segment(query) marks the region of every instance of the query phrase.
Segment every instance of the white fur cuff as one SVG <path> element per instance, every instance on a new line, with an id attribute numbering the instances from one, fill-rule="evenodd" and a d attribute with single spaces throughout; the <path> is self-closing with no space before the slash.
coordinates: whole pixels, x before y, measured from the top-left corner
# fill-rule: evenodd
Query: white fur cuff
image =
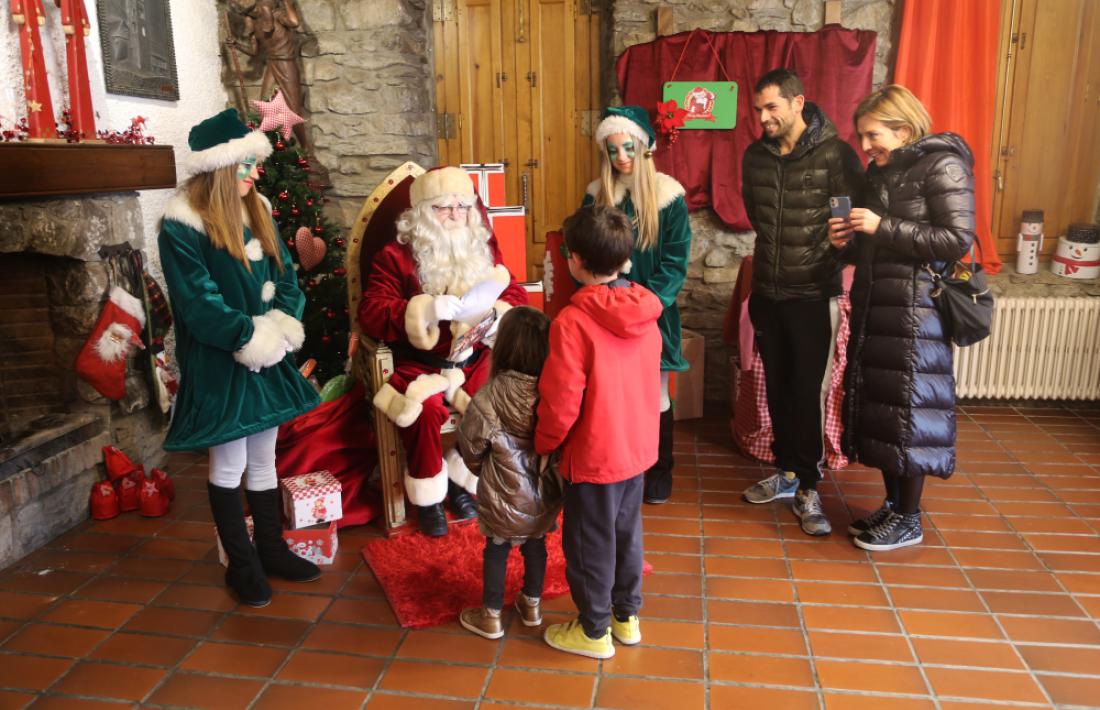
<path id="1" fill-rule="evenodd" d="M 456 392 L 452 400 L 449 400 L 454 409 L 460 414 L 465 414 L 466 411 L 472 398 L 465 389 L 460 388 Z"/>
<path id="2" fill-rule="evenodd" d="M 455 368 L 450 368 L 441 371 L 439 374 L 448 380 L 448 386 L 444 393 L 444 397 L 447 402 L 452 403 L 456 393 L 465 382 L 465 374 L 461 369 Z"/>
<path id="3" fill-rule="evenodd" d="M 405 329 L 411 345 L 422 350 L 429 350 L 435 347 L 439 339 L 439 331 L 438 322 L 434 319 L 433 297 L 428 294 L 420 294 L 410 299 L 407 305 L 405 315 Z"/>
<path id="4" fill-rule="evenodd" d="M 421 413 L 423 408 L 421 404 L 410 399 L 399 393 L 392 385 L 385 383 L 373 397 L 373 404 L 379 410 L 398 427 L 405 428 L 414 423 Z"/>
<path id="5" fill-rule="evenodd" d="M 294 351 L 299 350 L 303 345 L 305 336 L 303 324 L 297 319 L 283 311 L 277 308 L 270 311 L 266 314 L 278 327 Z"/>
<path id="6" fill-rule="evenodd" d="M 472 473 L 465 464 L 460 454 L 457 449 L 452 448 L 446 453 L 444 457 L 447 474 L 451 481 L 473 495 L 477 495 L 477 486 L 479 477 Z"/>
<path id="7" fill-rule="evenodd" d="M 439 374 L 424 374 L 419 376 L 408 385 L 404 396 L 413 401 L 420 403 L 433 396 L 447 391 L 449 386 L 449 382 L 447 378 Z"/>
<path id="8" fill-rule="evenodd" d="M 137 321 L 140 326 L 144 328 L 146 322 L 145 315 L 145 310 L 142 301 L 130 294 L 122 288 L 116 286 L 111 289 L 109 297 L 110 301 Z"/>
<path id="9" fill-rule="evenodd" d="M 498 322 L 502 316 L 514 307 L 510 304 L 502 300 L 498 300 L 494 302 L 493 308 L 496 313 L 496 317 Z"/>
<path id="10" fill-rule="evenodd" d="M 273 366 L 285 358 L 287 352 L 286 345 L 286 338 L 274 320 L 266 316 L 252 316 L 254 330 L 253 335 L 247 343 L 233 355 L 236 361 L 252 370 Z"/>
<path id="11" fill-rule="evenodd" d="M 414 478 L 407 473 L 404 477 L 405 489 L 410 502 L 415 505 L 423 507 L 437 504 L 442 502 L 446 496 L 448 476 L 445 463 L 439 473 L 429 478 Z"/>

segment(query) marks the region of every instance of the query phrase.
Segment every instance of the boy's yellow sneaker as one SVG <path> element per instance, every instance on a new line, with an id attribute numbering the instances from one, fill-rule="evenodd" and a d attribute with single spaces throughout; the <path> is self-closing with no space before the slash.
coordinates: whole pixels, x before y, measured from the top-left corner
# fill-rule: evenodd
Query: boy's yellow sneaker
<path id="1" fill-rule="evenodd" d="M 640 623 L 638 615 L 631 615 L 626 621 L 620 621 L 612 616 L 610 631 L 615 640 L 624 645 L 635 645 L 641 642 Z"/>
<path id="2" fill-rule="evenodd" d="M 544 633 L 544 639 L 551 647 L 566 652 L 597 659 L 609 659 L 616 655 L 609 629 L 601 639 L 591 639 L 585 633 L 583 627 L 577 619 L 567 623 L 550 625 Z"/>

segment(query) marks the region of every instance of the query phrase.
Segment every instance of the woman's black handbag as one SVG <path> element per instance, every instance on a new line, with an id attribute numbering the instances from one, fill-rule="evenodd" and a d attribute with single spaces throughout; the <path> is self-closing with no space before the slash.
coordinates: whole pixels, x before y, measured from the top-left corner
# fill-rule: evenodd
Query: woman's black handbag
<path id="1" fill-rule="evenodd" d="M 979 262 L 974 259 L 974 252 L 972 247 L 970 262 L 957 261 L 949 264 L 943 273 L 938 273 L 926 264 L 925 268 L 932 277 L 933 285 L 931 295 L 941 316 L 944 331 L 957 346 L 963 347 L 972 345 L 990 336 L 994 307 L 994 298 L 988 287 L 987 277 Z"/>

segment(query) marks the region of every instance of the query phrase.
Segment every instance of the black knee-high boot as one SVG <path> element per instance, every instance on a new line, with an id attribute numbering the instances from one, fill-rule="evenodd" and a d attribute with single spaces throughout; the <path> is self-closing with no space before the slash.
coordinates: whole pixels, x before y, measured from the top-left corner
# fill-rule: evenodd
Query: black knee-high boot
<path id="1" fill-rule="evenodd" d="M 279 488 L 262 491 L 246 490 L 246 495 L 251 511 L 254 523 L 254 539 L 259 558 L 265 572 L 292 581 L 302 582 L 317 580 L 322 573 L 317 565 L 291 552 L 282 536 L 283 530 L 280 505 L 281 498 Z"/>
<path id="2" fill-rule="evenodd" d="M 208 495 L 219 538 L 228 559 L 225 582 L 238 596 L 242 603 L 255 607 L 263 607 L 270 603 L 272 591 L 255 548 L 249 538 L 238 488 L 223 488 L 208 482 Z"/>
<path id="3" fill-rule="evenodd" d="M 657 462 L 645 472 L 644 501 L 650 504 L 660 504 L 666 502 L 670 497 L 672 492 L 673 444 L 674 418 L 672 409 L 660 413 L 659 441 Z"/>

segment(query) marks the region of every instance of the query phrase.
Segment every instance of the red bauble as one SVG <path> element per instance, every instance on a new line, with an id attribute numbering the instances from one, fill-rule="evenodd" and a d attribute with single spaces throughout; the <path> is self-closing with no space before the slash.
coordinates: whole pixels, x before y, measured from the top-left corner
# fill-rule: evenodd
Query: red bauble
<path id="1" fill-rule="evenodd" d="M 342 276 L 346 274 L 346 268 L 342 267 L 338 267 L 334 269 L 333 270 L 333 274 L 338 276 Z"/>
<path id="2" fill-rule="evenodd" d="M 326 313 L 327 318 L 331 320 L 331 319 L 335 319 L 336 315 L 334 311 L 330 310 L 329 309 Z"/>
<path id="3" fill-rule="evenodd" d="M 292 249 L 294 246 L 294 241 L 292 240 L 285 240 L 285 242 L 288 248 Z"/>
<path id="4" fill-rule="evenodd" d="M 305 158 L 300 156 L 297 160 L 297 165 L 301 166 L 305 166 L 309 163 L 308 162 Z"/>
<path id="5" fill-rule="evenodd" d="M 275 149 L 281 151 L 281 150 L 285 149 L 286 145 L 283 141 L 279 140 L 274 145 Z"/>
<path id="6" fill-rule="evenodd" d="M 316 286 L 317 284 L 316 280 L 311 278 L 306 283 L 308 288 L 312 288 Z"/>
<path id="7" fill-rule="evenodd" d="M 289 198 L 289 194 L 288 191 L 284 190 L 278 194 L 278 198 L 283 201 L 285 201 Z"/>
<path id="8" fill-rule="evenodd" d="M 291 215 L 296 217 L 300 215 L 301 211 L 300 210 L 297 206 L 292 206 L 291 211 L 290 209 Z"/>
<path id="9" fill-rule="evenodd" d="M 313 227 L 312 231 L 316 235 L 322 235 L 325 231 L 323 225 L 318 224 Z"/>
<path id="10" fill-rule="evenodd" d="M 281 211 L 277 208 L 273 208 L 272 211 L 272 216 L 277 219 L 281 217 Z"/>
<path id="11" fill-rule="evenodd" d="M 306 200 L 306 206 L 308 207 L 312 207 L 315 201 L 311 198 Z"/>
<path id="12" fill-rule="evenodd" d="M 324 344 L 329 344 L 331 341 L 331 337 L 327 335 L 323 335 L 321 339 Z"/>
<path id="13" fill-rule="evenodd" d="M 336 238 L 334 241 L 335 246 L 342 248 L 344 247 L 346 243 L 344 239 L 342 238 Z"/>

